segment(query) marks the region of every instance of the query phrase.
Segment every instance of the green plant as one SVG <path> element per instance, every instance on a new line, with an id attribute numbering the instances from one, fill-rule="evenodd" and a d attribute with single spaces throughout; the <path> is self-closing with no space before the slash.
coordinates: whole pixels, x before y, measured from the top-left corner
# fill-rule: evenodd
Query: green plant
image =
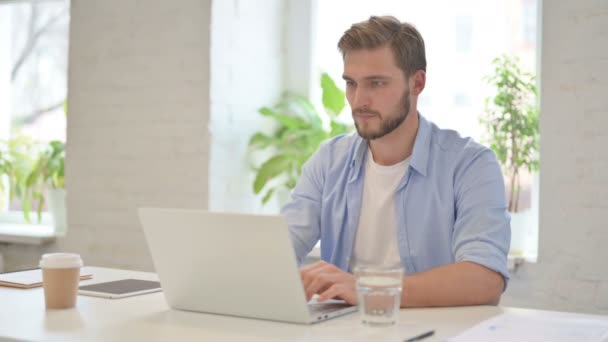
<path id="1" fill-rule="evenodd" d="M 322 102 L 325 110 L 323 114 L 315 109 L 311 102 L 306 98 L 291 94 L 285 94 L 276 105 L 259 109 L 260 114 L 274 120 L 277 126 L 272 134 L 266 134 L 262 132 L 255 133 L 249 141 L 250 148 L 256 151 L 270 152 L 270 156 L 256 169 L 256 175 L 253 186 L 254 194 L 260 194 L 264 192 L 261 203 L 266 203 L 276 192 L 280 188 L 290 189 L 294 187 L 300 175 L 303 164 L 310 158 L 324 140 L 351 131 L 350 126 L 337 120 L 346 104 L 344 92 L 337 87 L 335 83 L 327 73 L 322 73 L 320 83 L 322 90 Z"/>
<path id="2" fill-rule="evenodd" d="M 43 208 L 45 204 L 45 194 L 49 188 L 64 188 L 64 164 L 65 154 L 64 143 L 59 141 L 53 141 L 48 144 L 41 144 L 36 142 L 30 137 L 23 135 L 19 135 L 7 141 L 2 141 L 0 145 L 0 174 L 8 177 L 10 192 L 10 200 L 18 198 L 21 202 L 24 217 L 27 222 L 31 222 L 30 213 L 34 208 L 37 213 L 38 221 L 40 221 Z M 4 184 L 0 184 L 0 191 L 4 191 Z"/>
<path id="3" fill-rule="evenodd" d="M 45 183 L 49 185 L 53 188 L 60 189 L 64 187 L 64 172 L 65 150 L 65 144 L 60 141 L 52 141 L 41 150 L 34 168 L 30 174 L 30 177 L 41 179 L 42 183 Z"/>
<path id="4" fill-rule="evenodd" d="M 37 211 L 38 221 L 40 221 L 42 209 L 46 201 L 44 193 L 50 188 L 61 189 L 64 187 L 64 171 L 65 149 L 65 144 L 60 141 L 52 141 L 39 149 L 37 157 L 25 179 L 24 187 L 21 198 L 23 207 L 24 216 L 27 221 L 30 222 L 29 214 L 31 207 L 29 200 L 31 198 L 37 200 Z"/>
<path id="5" fill-rule="evenodd" d="M 537 93 L 534 76 L 529 73 L 522 71 L 519 65 L 519 59 L 503 55 L 493 60 L 494 72 L 484 78 L 497 92 L 492 96 L 487 98 L 485 104 L 485 113 L 480 122 L 485 126 L 489 135 L 488 142 L 496 154 L 505 174 L 509 179 L 510 183 L 509 196 L 509 212 L 517 212 L 520 192 L 520 171 L 524 168 L 531 172 L 537 171 L 539 166 L 538 150 L 539 146 L 539 108 L 536 101 Z"/>
<path id="6" fill-rule="evenodd" d="M 27 212 L 29 215 L 30 201 L 30 197 L 24 198 L 27 191 L 27 178 L 35 162 L 37 151 L 37 146 L 33 139 L 27 136 L 22 135 L 18 135 L 6 142 L 8 158 L 8 170 L 7 174 L 9 179 L 10 194 L 9 199 L 11 201 L 15 198 L 19 198 L 22 202 L 24 213 L 27 207 Z M 28 221 L 29 223 L 29 216 L 27 216 Z"/>

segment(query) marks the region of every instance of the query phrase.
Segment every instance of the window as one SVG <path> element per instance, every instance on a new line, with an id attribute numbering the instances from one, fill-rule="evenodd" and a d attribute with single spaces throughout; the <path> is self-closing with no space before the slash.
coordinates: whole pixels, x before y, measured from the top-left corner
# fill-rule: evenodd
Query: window
<path id="1" fill-rule="evenodd" d="M 392 15 L 417 27 L 425 40 L 427 61 L 427 85 L 419 100 L 419 111 L 441 127 L 457 130 L 462 136 L 469 136 L 478 141 L 484 142 L 485 131 L 480 122 L 480 115 L 484 112 L 484 100 L 492 94 L 492 90 L 482 79 L 492 71 L 491 61 L 502 54 L 514 55 L 520 58 L 522 67 L 536 75 L 536 64 L 537 0 L 500 0 L 494 1 L 468 0 L 455 2 L 447 0 L 415 1 L 411 0 L 383 0 L 369 1 L 335 0 L 318 2 L 316 30 L 311 36 L 316 37 L 313 46 L 313 71 L 317 73 L 327 72 L 336 80 L 341 80 L 342 60 L 336 46 L 341 35 L 353 23 L 368 19 L 370 15 Z M 533 175 L 521 174 L 522 187 L 519 204 L 528 210 L 532 217 L 527 224 L 534 227 L 524 229 L 522 241 L 525 256 L 534 259 L 537 253 L 538 225 L 537 184 Z M 515 227 L 513 239 L 518 239 Z M 313 98 L 319 98 L 318 94 L 313 94 Z"/>
<path id="2" fill-rule="evenodd" d="M 536 43 L 537 31 L 536 23 L 537 19 L 537 4 L 536 0 L 524 0 L 522 4 L 523 8 L 522 21 L 522 31 L 524 44 L 532 46 L 535 46 Z"/>
<path id="3" fill-rule="evenodd" d="M 0 140 L 4 142 L 4 151 L 6 156 L 8 145 L 23 152 L 19 160 L 13 160 L 13 164 L 35 160 L 38 149 L 54 140 L 65 142 L 66 130 L 67 62 L 68 42 L 69 4 L 68 0 L 55 0 L 53 1 L 31 1 L 0 3 Z M 2 191 L 1 210 L 7 217 L 7 212 L 17 212 L 22 210 L 22 202 L 16 197 L 9 203 L 9 185 L 4 175 L 5 191 Z"/>
<path id="4" fill-rule="evenodd" d="M 472 16 L 469 15 L 465 16 L 455 16 L 453 20 L 454 22 L 454 30 L 455 38 L 454 36 L 455 51 L 462 53 L 470 53 L 472 49 L 472 44 L 473 20 Z"/>

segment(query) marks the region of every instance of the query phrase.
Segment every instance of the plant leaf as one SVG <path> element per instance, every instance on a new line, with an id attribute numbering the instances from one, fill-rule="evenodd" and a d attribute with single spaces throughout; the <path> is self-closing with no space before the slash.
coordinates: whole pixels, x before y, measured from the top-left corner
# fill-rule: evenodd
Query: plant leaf
<path id="1" fill-rule="evenodd" d="M 270 199 L 273 194 L 275 189 L 269 189 L 265 195 L 264 196 L 262 200 L 262 204 L 266 204 Z"/>
<path id="2" fill-rule="evenodd" d="M 25 219 L 27 223 L 31 223 L 30 215 L 29 214 L 31 209 L 30 204 L 29 198 L 28 198 L 27 194 L 22 197 L 22 208 L 24 216 L 24 220 Z"/>
<path id="3" fill-rule="evenodd" d="M 331 116 L 335 116 L 339 115 L 346 105 L 344 92 L 338 88 L 333 80 L 327 73 L 323 73 L 321 77 L 322 97 L 322 102 L 324 106 Z"/>
<path id="4" fill-rule="evenodd" d="M 312 103 L 307 99 L 301 96 L 292 96 L 293 101 L 299 106 L 310 121 L 313 128 L 318 129 L 322 129 L 322 121 L 318 111 L 314 107 Z"/>
<path id="5" fill-rule="evenodd" d="M 334 120 L 332 120 L 331 123 L 331 129 L 330 136 L 333 137 L 338 135 L 343 134 L 348 132 L 348 128 L 347 125 L 344 124 Z"/>
<path id="6" fill-rule="evenodd" d="M 264 107 L 259 110 L 259 113 L 265 116 L 273 118 L 283 125 L 289 129 L 294 130 L 304 127 L 308 125 L 305 121 L 300 118 L 296 117 L 291 117 L 287 115 L 281 114 L 268 107 Z"/>
<path id="7" fill-rule="evenodd" d="M 288 167 L 289 163 L 289 159 L 284 155 L 279 155 L 271 158 L 264 163 L 262 165 L 258 171 L 257 175 L 254 182 L 254 193 L 259 194 L 266 184 L 270 180 L 283 172 Z"/>
<path id="8" fill-rule="evenodd" d="M 263 149 L 271 145 L 274 139 L 274 138 L 260 132 L 254 134 L 249 141 L 248 145 L 254 147 L 256 147 L 260 149 Z"/>
<path id="9" fill-rule="evenodd" d="M 281 100 L 272 107 L 264 107 L 259 110 L 260 114 L 274 120 L 279 124 L 273 133 L 269 134 L 258 132 L 249 139 L 249 146 L 254 150 L 262 150 L 268 148 L 267 152 L 272 152 L 271 158 L 267 160 L 259 167 L 254 167 L 256 174 L 253 184 L 254 194 L 260 194 L 266 189 L 262 198 L 263 203 L 269 201 L 271 197 L 276 195 L 278 189 L 285 188 L 290 189 L 294 187 L 301 173 L 303 164 L 317 151 L 321 142 L 330 137 L 346 133 L 352 130 L 352 126 L 334 120 L 346 106 L 346 99 L 343 91 L 339 88 L 326 72 L 321 77 L 321 85 L 323 93 L 323 105 L 326 111 L 317 111 L 309 99 L 293 94 L 286 94 L 282 96 Z M 277 177 L 281 177 L 280 182 L 273 182 L 269 185 L 269 181 Z M 329 128 L 322 115 L 329 115 Z"/>

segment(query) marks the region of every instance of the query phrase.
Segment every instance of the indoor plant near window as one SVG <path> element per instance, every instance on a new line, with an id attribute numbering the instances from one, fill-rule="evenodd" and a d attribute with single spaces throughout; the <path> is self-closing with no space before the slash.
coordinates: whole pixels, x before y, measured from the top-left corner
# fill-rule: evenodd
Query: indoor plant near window
<path id="1" fill-rule="evenodd" d="M 522 254 L 525 247 L 525 239 L 531 228 L 536 223 L 530 210 L 526 210 L 520 206 L 521 192 L 521 175 L 524 170 L 532 174 L 537 173 L 539 166 L 539 108 L 537 102 L 537 91 L 534 76 L 529 73 L 522 71 L 517 58 L 504 55 L 493 60 L 494 71 L 484 79 L 495 88 L 495 94 L 486 99 L 485 110 L 481 123 L 486 127 L 488 135 L 488 142 L 502 166 L 507 187 L 508 207 L 511 217 L 512 238 L 511 253 L 516 254 Z"/>
<path id="2" fill-rule="evenodd" d="M 8 141 L 9 166 L 8 170 L 11 192 L 11 199 L 19 198 L 25 221 L 32 222 L 30 215 L 33 210 L 37 213 L 37 222 L 41 221 L 43 208 L 48 201 L 48 207 L 56 232 L 65 232 L 66 224 L 64 178 L 64 170 L 65 148 L 64 143 L 59 141 L 52 141 L 47 144 L 36 143 L 29 137 L 21 135 Z"/>
<path id="3" fill-rule="evenodd" d="M 32 138 L 24 135 L 17 135 L 5 142 L 7 163 L 7 173 L 10 190 L 9 203 L 17 197 L 21 201 L 21 205 L 24 210 L 25 218 L 29 223 L 29 214 L 31 201 L 32 197 L 25 197 L 25 194 L 28 192 L 27 179 L 35 162 L 37 151 L 37 145 Z"/>
<path id="4" fill-rule="evenodd" d="M 308 99 L 291 94 L 285 94 L 279 102 L 272 107 L 264 107 L 259 110 L 260 115 L 273 119 L 276 123 L 276 129 L 270 134 L 259 132 L 253 135 L 249 142 L 250 149 L 257 152 L 263 151 L 270 155 L 256 168 L 256 175 L 253 186 L 254 193 L 259 194 L 263 193 L 262 202 L 265 203 L 282 190 L 288 190 L 294 187 L 300 175 L 303 164 L 310 158 L 324 140 L 351 131 L 350 126 L 338 120 L 339 115 L 345 107 L 346 103 L 344 92 L 337 87 L 335 83 L 327 73 L 321 74 L 322 100 L 324 113 L 316 110 L 312 103 Z"/>
<path id="5" fill-rule="evenodd" d="M 65 144 L 60 141 L 52 141 L 41 148 L 33 167 L 28 175 L 26 179 L 26 185 L 28 190 L 22 199 L 28 197 L 28 192 L 33 198 L 38 200 L 37 211 L 39 221 L 42 209 L 45 203 L 45 191 L 48 198 L 48 207 L 57 233 L 64 233 L 66 228 L 65 190 L 64 187 L 64 174 Z M 24 214 L 27 218 L 29 215 L 24 206 Z"/>

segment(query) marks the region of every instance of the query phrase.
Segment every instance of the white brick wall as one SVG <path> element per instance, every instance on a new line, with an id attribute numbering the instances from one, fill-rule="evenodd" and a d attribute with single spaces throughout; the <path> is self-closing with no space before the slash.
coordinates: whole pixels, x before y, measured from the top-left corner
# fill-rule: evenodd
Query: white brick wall
<path id="1" fill-rule="evenodd" d="M 208 161 L 210 1 L 190 0 L 176 2 L 156 0 L 152 1 L 118 0 L 93 2 L 72 0 L 69 63 L 69 109 L 66 177 L 68 216 L 70 232 L 57 249 L 80 252 L 87 264 L 151 270 L 151 262 L 136 214 L 138 206 L 160 206 L 206 208 L 208 193 Z"/>
<path id="2" fill-rule="evenodd" d="M 266 207 L 261 206 L 260 198 L 254 196 L 252 188 L 254 177 L 251 165 L 251 154 L 246 147 L 250 137 L 257 131 L 270 125 L 256 112 L 260 107 L 274 105 L 283 88 L 283 46 L 284 0 L 248 1 L 226 0 L 213 2 L 212 13 L 211 57 L 211 154 L 209 188 L 210 186 L 209 209 L 217 211 L 258 212 L 279 212 L 276 203 L 269 203 Z"/>
<path id="3" fill-rule="evenodd" d="M 608 143 L 608 2 L 588 0 L 575 1 L 558 0 L 544 2 L 542 13 L 541 112 L 540 244 L 538 264 L 526 265 L 515 275 L 502 304 L 608 314 L 608 222 L 608 153 L 606 149 Z"/>

